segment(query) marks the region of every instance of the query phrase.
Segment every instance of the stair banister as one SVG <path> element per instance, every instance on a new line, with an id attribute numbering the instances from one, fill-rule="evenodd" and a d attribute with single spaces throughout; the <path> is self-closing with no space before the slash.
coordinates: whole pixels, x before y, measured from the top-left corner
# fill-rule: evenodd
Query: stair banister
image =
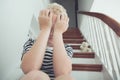
<path id="1" fill-rule="evenodd" d="M 79 28 L 82 33 L 86 39 L 90 44 L 94 51 L 97 55 L 103 64 L 106 70 L 109 73 L 113 80 L 120 80 L 120 61 L 119 63 L 120 59 L 120 25 L 117 21 L 106 15 L 101 13 L 93 12 L 87 12 L 79 11 L 78 14 L 78 23 L 80 22 L 79 18 L 82 18 L 81 24 L 79 24 Z"/>
<path id="2" fill-rule="evenodd" d="M 115 20 L 112 18 L 102 13 L 94 12 L 90 12 L 78 11 L 79 14 L 82 14 L 92 16 L 100 19 L 105 23 L 112 29 L 113 29 L 118 36 L 120 36 L 120 23 Z"/>

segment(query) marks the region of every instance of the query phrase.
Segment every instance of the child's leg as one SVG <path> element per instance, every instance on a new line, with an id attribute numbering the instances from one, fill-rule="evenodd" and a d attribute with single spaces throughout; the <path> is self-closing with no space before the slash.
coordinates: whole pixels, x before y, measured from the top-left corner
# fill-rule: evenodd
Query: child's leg
<path id="1" fill-rule="evenodd" d="M 45 73 L 41 71 L 35 70 L 33 71 L 32 71 L 23 76 L 20 80 L 50 80 L 49 76 Z"/>
<path id="2" fill-rule="evenodd" d="M 54 79 L 57 80 L 76 80 L 70 75 L 63 75 L 61 76 L 60 76 Z"/>

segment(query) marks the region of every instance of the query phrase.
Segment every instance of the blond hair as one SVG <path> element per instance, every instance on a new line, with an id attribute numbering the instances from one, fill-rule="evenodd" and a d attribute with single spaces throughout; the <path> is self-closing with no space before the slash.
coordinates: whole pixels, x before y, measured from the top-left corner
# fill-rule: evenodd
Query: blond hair
<path id="1" fill-rule="evenodd" d="M 65 14 L 67 17 L 68 15 L 65 8 L 61 5 L 57 3 L 52 3 L 48 5 L 48 9 L 50 9 L 53 13 L 57 15 L 61 14 Z"/>

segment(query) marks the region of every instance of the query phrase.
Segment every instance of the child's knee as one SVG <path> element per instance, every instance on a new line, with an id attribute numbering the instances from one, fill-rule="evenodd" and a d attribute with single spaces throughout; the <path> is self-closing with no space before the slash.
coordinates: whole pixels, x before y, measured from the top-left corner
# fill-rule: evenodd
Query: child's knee
<path id="1" fill-rule="evenodd" d="M 55 80 L 76 80 L 70 75 L 62 75 L 60 77 L 59 75 L 56 79 L 55 77 Z"/>
<path id="2" fill-rule="evenodd" d="M 35 70 L 32 71 L 28 73 L 24 76 L 23 77 L 21 80 L 50 80 L 49 76 L 45 73 L 41 71 Z"/>
<path id="3" fill-rule="evenodd" d="M 39 71 L 38 74 L 41 79 L 39 80 L 50 80 L 49 76 L 44 72 L 43 71 Z"/>

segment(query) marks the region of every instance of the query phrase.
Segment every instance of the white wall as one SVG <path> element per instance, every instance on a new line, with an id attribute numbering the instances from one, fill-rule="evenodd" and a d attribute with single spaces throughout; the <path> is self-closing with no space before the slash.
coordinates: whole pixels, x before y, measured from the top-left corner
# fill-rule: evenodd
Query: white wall
<path id="1" fill-rule="evenodd" d="M 19 67 L 21 60 L 20 61 L 22 51 L 22 47 L 27 38 L 28 30 L 30 26 L 32 17 L 34 15 L 37 19 L 38 13 L 39 15 L 39 10 L 40 10 L 46 6 L 49 2 L 49 0 L 0 0 L 0 80 L 8 80 L 7 77 L 9 77 L 9 80 L 18 80 L 14 78 L 11 77 L 16 77 L 16 74 L 17 76 L 19 72 L 17 72 L 17 70 Z"/>
<path id="2" fill-rule="evenodd" d="M 89 11 L 90 10 L 94 0 L 78 0 L 78 11 Z"/>
<path id="3" fill-rule="evenodd" d="M 94 0 L 93 7 L 92 5 L 91 11 L 99 12 L 104 13 L 110 16 L 115 19 L 115 20 L 120 21 L 120 8 L 119 10 L 120 4 L 120 0 Z"/>
<path id="4" fill-rule="evenodd" d="M 92 5 L 94 1 L 95 0 L 78 0 L 78 11 L 90 11 Z M 78 22 L 78 27 L 80 27 L 82 19 L 82 18 L 81 14 L 77 14 L 77 22 L 78 20 L 77 24 Z"/>

